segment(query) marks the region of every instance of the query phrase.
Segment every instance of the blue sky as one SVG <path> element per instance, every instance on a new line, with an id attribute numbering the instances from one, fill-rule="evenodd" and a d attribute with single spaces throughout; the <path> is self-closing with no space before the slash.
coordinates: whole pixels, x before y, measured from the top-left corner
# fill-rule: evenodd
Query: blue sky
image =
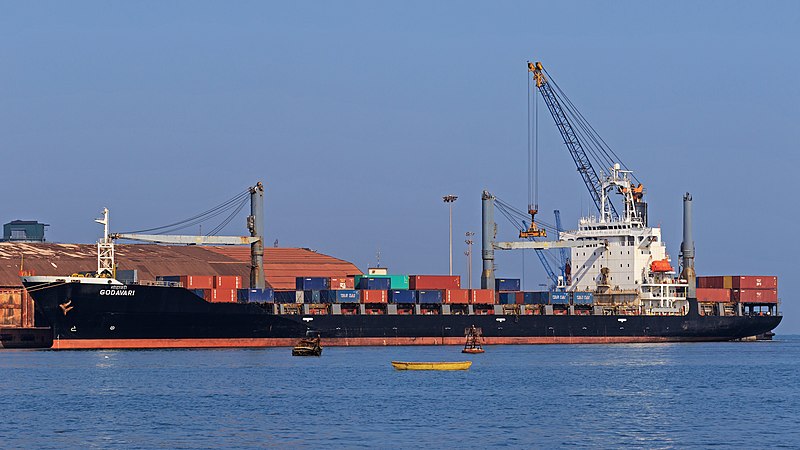
<path id="1" fill-rule="evenodd" d="M 480 231 L 480 193 L 484 188 L 524 209 L 527 202 L 526 140 L 527 60 L 541 60 L 596 129 L 647 186 L 651 223 L 660 225 L 674 260 L 681 241 L 681 196 L 689 190 L 695 198 L 697 265 L 699 274 L 778 274 L 786 318 L 780 332 L 800 332 L 796 260 L 800 252 L 792 231 L 800 218 L 796 206 L 799 129 L 798 125 L 800 6 L 799 2 L 186 2 L 0 2 L 0 139 L 5 169 L 0 184 L 5 194 L 0 220 L 35 219 L 49 223 L 48 239 L 61 242 L 94 242 L 101 230 L 90 220 L 108 205 L 114 230 L 146 228 L 189 216 L 225 200 L 260 179 L 266 184 L 267 243 L 312 248 L 368 267 L 380 249 L 382 263 L 399 273 L 447 273 L 447 210 L 440 197 L 449 192 L 460 196 L 454 207 L 455 270 L 466 274 L 463 233 Z M 552 122 L 544 114 L 540 123 L 541 171 L 539 201 L 545 220 L 552 222 L 552 209 L 561 209 L 565 224 L 573 226 L 590 201 Z M 498 256 L 498 274 L 523 277 L 529 290 L 545 280 L 534 254 L 509 253 Z M 512 229 L 501 221 L 500 238 L 513 237 Z M 240 234 L 245 227 L 230 225 L 226 232 Z M 481 260 L 474 258 L 476 284 Z"/>

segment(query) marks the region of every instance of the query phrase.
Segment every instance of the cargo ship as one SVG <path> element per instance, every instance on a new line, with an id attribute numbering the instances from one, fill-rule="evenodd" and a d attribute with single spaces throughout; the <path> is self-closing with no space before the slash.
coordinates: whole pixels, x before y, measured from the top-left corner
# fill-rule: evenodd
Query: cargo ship
<path id="1" fill-rule="evenodd" d="M 459 277 L 426 275 L 392 277 L 387 272 L 332 279 L 298 275 L 295 290 L 272 290 L 265 282 L 263 238 L 263 187 L 260 183 L 250 188 L 251 213 L 247 220 L 250 236 L 193 236 L 108 233 L 108 210 L 98 222 L 106 227 L 97 247 L 97 271 L 65 276 L 22 276 L 22 282 L 35 303 L 36 325 L 52 327 L 54 348 L 115 348 L 291 346 L 308 334 L 319 335 L 325 345 L 464 345 L 465 330 L 480 327 L 484 344 L 605 343 L 724 341 L 766 336 L 781 322 L 775 277 L 741 277 L 699 286 L 694 267 L 694 245 L 691 234 L 691 195 L 684 195 L 683 241 L 680 253 L 680 271 L 673 268 L 659 228 L 649 226 L 643 186 L 604 143 L 538 63 L 528 63 L 528 70 L 558 128 L 598 213 L 581 219 L 576 230 L 558 232 L 558 240 L 546 241 L 547 232 L 534 220 L 539 204 L 528 204 L 530 219 L 520 231 L 520 241 L 496 242 L 495 205 L 507 216 L 508 207 L 485 190 L 482 196 L 482 260 L 481 289 L 462 289 Z M 250 244 L 250 281 L 215 278 L 198 284 L 190 273 L 137 282 L 118 280 L 114 259 L 114 239 L 125 239 L 174 244 Z M 540 252 L 557 248 L 569 254 L 569 261 L 549 292 L 523 292 L 518 281 L 495 277 L 494 252 L 528 248 Z M 592 161 L 601 165 L 608 170 L 595 171 Z M 529 164 L 536 157 L 529 147 Z M 233 206 L 240 197 L 224 204 Z"/>
<path id="2" fill-rule="evenodd" d="M 126 348 L 247 347 L 291 346 L 310 333 L 319 334 L 325 346 L 392 345 L 463 345 L 466 330 L 474 326 L 483 329 L 483 344 L 621 343 L 722 341 L 752 338 L 770 332 L 782 321 L 776 298 L 763 298 L 763 293 L 777 290 L 776 277 L 754 277 L 760 294 L 755 302 L 741 297 L 733 303 L 734 282 L 730 281 L 728 302 L 698 298 L 693 267 L 693 244 L 691 238 L 691 196 L 684 196 L 683 273 L 678 277 L 672 267 L 658 228 L 650 227 L 631 202 L 624 217 L 582 218 L 577 230 L 561 232 L 559 241 L 533 243 L 524 240 L 519 244 L 569 247 L 574 269 L 563 289 L 550 292 L 521 292 L 518 280 L 495 278 L 492 263 L 494 249 L 506 249 L 508 243 L 494 242 L 492 233 L 484 234 L 482 289 L 461 289 L 459 276 L 435 275 L 393 276 L 382 272 L 342 278 L 298 277 L 295 290 L 279 291 L 258 287 L 260 267 L 258 240 L 251 245 L 253 260 L 250 287 L 244 288 L 242 279 L 226 280 L 222 277 L 163 276 L 154 281 L 124 282 L 114 278 L 113 246 L 107 230 L 98 246 L 98 271 L 68 276 L 23 276 L 22 282 L 35 303 L 37 326 L 51 326 L 54 349 Z M 492 195 L 484 192 L 484 226 L 491 229 Z M 629 180 L 618 170 L 612 172 L 608 184 L 629 186 Z M 735 285 L 747 291 L 747 279 Z M 258 213 L 250 222 L 259 223 Z M 710 279 L 701 285 L 715 284 Z"/>

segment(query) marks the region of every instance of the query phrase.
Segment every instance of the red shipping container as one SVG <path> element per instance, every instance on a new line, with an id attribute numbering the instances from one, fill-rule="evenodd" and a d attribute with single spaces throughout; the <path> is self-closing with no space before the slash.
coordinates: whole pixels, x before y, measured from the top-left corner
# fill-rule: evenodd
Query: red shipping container
<path id="1" fill-rule="evenodd" d="M 732 279 L 732 289 L 777 289 L 777 276 L 734 276 Z"/>
<path id="2" fill-rule="evenodd" d="M 524 292 L 520 291 L 515 293 L 515 303 L 518 304 L 524 304 Z"/>
<path id="3" fill-rule="evenodd" d="M 733 299 L 738 302 L 743 303 L 778 303 L 777 289 L 733 289 Z"/>
<path id="4" fill-rule="evenodd" d="M 470 290 L 453 289 L 449 289 L 444 291 L 444 295 L 443 302 L 446 304 L 468 304 L 470 297 Z"/>
<path id="5" fill-rule="evenodd" d="M 185 289 L 212 289 L 214 286 L 214 276 L 190 276 L 184 275 L 180 277 L 180 281 Z"/>
<path id="6" fill-rule="evenodd" d="M 237 289 L 211 289 L 211 302 L 219 303 L 222 302 L 237 302 Z"/>
<path id="7" fill-rule="evenodd" d="M 409 289 L 414 290 L 436 290 L 459 289 L 461 288 L 460 281 L 461 281 L 460 276 L 440 275 L 413 275 L 409 277 Z"/>
<path id="8" fill-rule="evenodd" d="M 331 277 L 330 280 L 330 290 L 350 290 L 355 289 L 354 277 Z"/>
<path id="9" fill-rule="evenodd" d="M 381 290 L 361 290 L 360 299 L 362 303 L 387 303 L 387 291 Z"/>
<path id="10" fill-rule="evenodd" d="M 725 288 L 724 283 L 724 276 L 703 276 L 701 277 L 697 277 L 697 288 L 721 289 Z"/>
<path id="11" fill-rule="evenodd" d="M 242 288 L 242 276 L 214 276 L 214 289 L 238 289 Z"/>
<path id="12" fill-rule="evenodd" d="M 698 287 L 696 290 L 696 296 L 699 302 L 731 302 L 731 289 L 702 288 Z"/>
<path id="13" fill-rule="evenodd" d="M 470 291 L 470 304 L 495 304 L 495 291 L 488 289 L 474 289 Z"/>

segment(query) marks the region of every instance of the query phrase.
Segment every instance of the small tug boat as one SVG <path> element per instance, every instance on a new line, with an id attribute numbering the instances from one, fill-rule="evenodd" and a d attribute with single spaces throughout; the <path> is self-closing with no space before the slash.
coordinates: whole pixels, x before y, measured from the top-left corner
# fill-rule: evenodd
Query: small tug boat
<path id="1" fill-rule="evenodd" d="M 482 329 L 473 325 L 470 327 L 465 329 L 466 341 L 464 348 L 461 353 L 474 354 L 484 353 L 481 343 L 482 339 Z"/>
<path id="2" fill-rule="evenodd" d="M 321 356 L 322 351 L 322 347 L 320 343 L 320 338 L 318 335 L 314 337 L 309 337 L 303 338 L 296 344 L 292 351 L 292 356 Z"/>
<path id="3" fill-rule="evenodd" d="M 469 361 L 449 362 L 412 362 L 392 361 L 391 363 L 394 368 L 398 370 L 441 370 L 439 371 L 448 370 L 466 370 L 470 368 L 473 362 Z"/>

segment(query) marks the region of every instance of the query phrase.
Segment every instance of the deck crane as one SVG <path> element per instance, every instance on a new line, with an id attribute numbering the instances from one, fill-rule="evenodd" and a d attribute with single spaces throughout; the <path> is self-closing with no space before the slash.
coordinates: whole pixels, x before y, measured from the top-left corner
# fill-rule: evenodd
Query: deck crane
<path id="1" fill-rule="evenodd" d="M 251 245 L 251 258 L 250 287 L 262 289 L 266 287 L 265 276 L 263 266 L 263 208 L 264 188 L 263 183 L 259 182 L 225 203 L 192 218 L 171 225 L 149 229 L 144 231 L 153 231 L 179 227 L 185 228 L 189 224 L 195 224 L 202 220 L 219 215 L 223 211 L 234 209 L 233 213 L 215 230 L 221 230 L 241 209 L 249 198 L 252 213 L 247 217 L 247 226 L 251 236 L 237 236 L 150 234 L 143 234 L 138 232 L 122 233 L 109 233 L 108 209 L 103 210 L 104 217 L 95 221 L 104 225 L 104 236 L 98 244 L 98 275 L 114 276 L 114 240 L 129 240 L 158 243 L 193 245 Z M 238 201 L 240 206 L 235 208 Z"/>

